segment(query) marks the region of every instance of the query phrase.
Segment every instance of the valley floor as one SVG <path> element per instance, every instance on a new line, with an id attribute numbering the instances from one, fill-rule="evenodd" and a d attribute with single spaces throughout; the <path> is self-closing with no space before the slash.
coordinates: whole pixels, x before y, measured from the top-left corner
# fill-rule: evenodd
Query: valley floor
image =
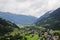
<path id="1" fill-rule="evenodd" d="M 26 27 L 22 28 L 20 30 L 16 29 L 14 29 L 14 31 L 10 33 L 5 34 L 4 36 L 0 36 L 0 40 L 60 40 L 59 37 L 60 39 L 60 30 L 55 30 L 43 28 L 30 27 Z"/>

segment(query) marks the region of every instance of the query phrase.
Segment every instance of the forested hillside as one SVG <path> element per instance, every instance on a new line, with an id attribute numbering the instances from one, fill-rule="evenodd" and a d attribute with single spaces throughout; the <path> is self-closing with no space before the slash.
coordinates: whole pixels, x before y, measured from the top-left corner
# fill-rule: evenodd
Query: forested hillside
<path id="1" fill-rule="evenodd" d="M 15 24 L 11 22 L 4 19 L 0 18 L 0 40 L 8 40 L 8 38 L 11 38 L 9 36 L 13 37 L 12 36 L 15 34 L 16 35 L 16 33 L 13 32 L 15 31 L 16 32 L 18 33 L 19 29 L 20 30 L 18 26 Z"/>
<path id="2" fill-rule="evenodd" d="M 60 8 L 56 9 L 56 10 L 52 12 L 48 12 L 38 19 L 36 23 L 35 24 L 40 26 L 52 29 L 55 29 L 60 30 Z"/>

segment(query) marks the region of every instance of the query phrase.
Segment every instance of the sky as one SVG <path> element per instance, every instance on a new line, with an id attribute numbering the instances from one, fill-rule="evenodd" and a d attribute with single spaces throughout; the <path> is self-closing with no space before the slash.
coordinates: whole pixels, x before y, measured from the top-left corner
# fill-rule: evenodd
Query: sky
<path id="1" fill-rule="evenodd" d="M 41 16 L 47 12 L 48 11 L 56 9 L 60 7 L 60 0 L 0 0 L 0 11 L 5 12 L 10 12 L 14 14 L 18 14 L 29 15 L 37 17 L 37 18 Z"/>

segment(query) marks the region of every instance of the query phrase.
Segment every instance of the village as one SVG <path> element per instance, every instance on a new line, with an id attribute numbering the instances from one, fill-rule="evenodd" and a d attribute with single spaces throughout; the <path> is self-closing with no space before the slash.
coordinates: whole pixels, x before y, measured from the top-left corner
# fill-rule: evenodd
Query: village
<path id="1" fill-rule="evenodd" d="M 21 34 L 30 35 L 28 34 L 33 34 L 32 37 L 36 34 L 39 36 L 38 40 L 59 40 L 60 36 L 59 37 L 60 34 L 59 34 L 55 32 L 51 29 L 41 28 L 40 29 L 27 27 L 25 28 L 21 28 Z"/>

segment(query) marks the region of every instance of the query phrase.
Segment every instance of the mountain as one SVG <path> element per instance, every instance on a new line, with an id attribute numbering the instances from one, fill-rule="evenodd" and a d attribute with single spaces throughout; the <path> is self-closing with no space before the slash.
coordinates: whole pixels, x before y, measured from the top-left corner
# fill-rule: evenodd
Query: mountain
<path id="1" fill-rule="evenodd" d="M 19 27 L 13 23 L 4 19 L 0 18 L 0 36 L 4 35 L 10 32 L 13 32 L 14 29 L 19 29 Z"/>
<path id="2" fill-rule="evenodd" d="M 37 18 L 33 16 L 22 15 L 14 14 L 7 12 L 0 12 L 0 17 L 10 21 L 16 24 L 30 24 L 36 21 Z"/>
<path id="3" fill-rule="evenodd" d="M 48 15 L 49 17 L 52 11 L 47 11 L 49 12 L 46 12 L 43 16 L 39 17 L 35 23 L 37 25 L 43 24 L 42 23 L 46 18 L 47 20 Z"/>
<path id="4" fill-rule="evenodd" d="M 52 29 L 59 29 L 60 31 L 60 8 L 57 9 L 51 12 L 48 12 L 38 19 L 36 23 L 35 24 L 40 26 Z"/>

